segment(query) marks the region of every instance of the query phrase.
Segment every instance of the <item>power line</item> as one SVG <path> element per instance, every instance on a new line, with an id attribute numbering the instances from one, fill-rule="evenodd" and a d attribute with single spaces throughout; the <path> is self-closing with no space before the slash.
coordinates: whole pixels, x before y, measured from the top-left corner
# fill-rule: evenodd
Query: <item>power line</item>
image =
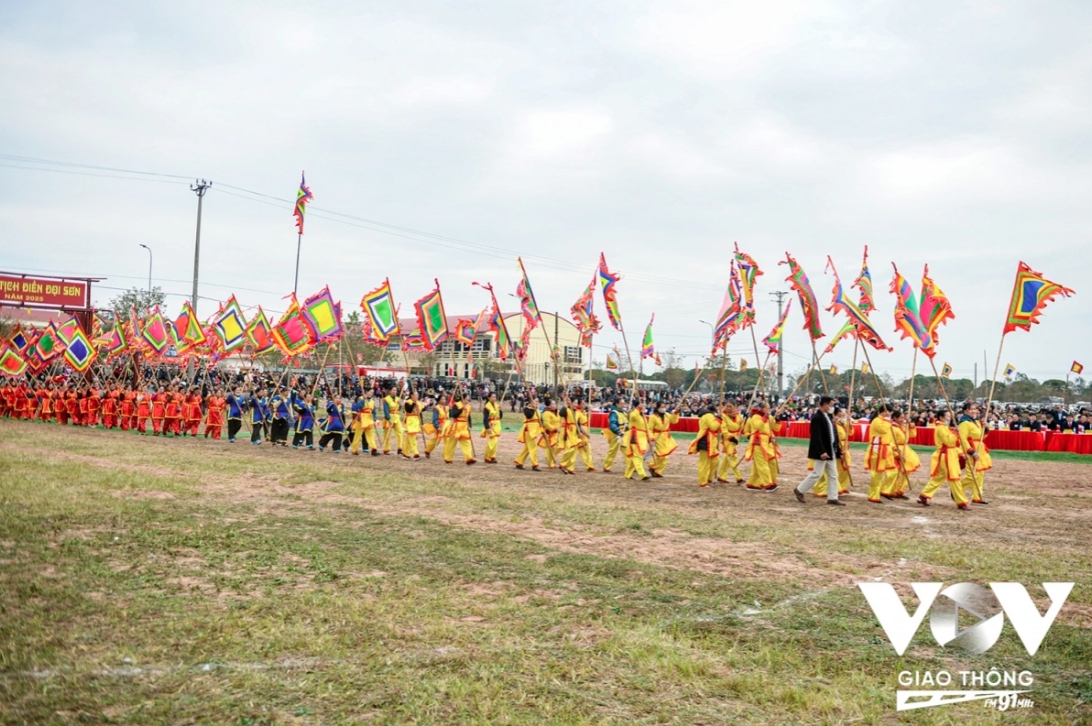
<path id="1" fill-rule="evenodd" d="M 455 250 L 474 253 L 510 261 L 512 256 L 508 249 L 424 231 L 327 209 L 316 207 L 311 216 L 354 226 L 389 235 Z M 137 175 L 144 177 L 160 177 L 171 180 L 190 180 L 193 176 L 162 173 L 45 159 L 0 153 L 0 160 L 4 160 L 52 166 L 115 172 Z M 641 273 L 627 273 L 624 277 L 638 281 L 668 284 L 681 284 L 693 288 L 719 290 L 719 286 L 692 280 L 685 280 Z M 525 258 L 548 268 L 566 271 L 588 271 L 588 266 L 533 254 L 525 254 Z M 231 194 L 247 200 L 246 194 L 258 198 L 250 200 L 277 206 L 273 202 L 291 205 L 294 201 L 233 185 L 220 183 L 225 187 L 244 194 Z M 86 172 L 72 172 L 59 169 L 21 166 L 14 167 L 28 170 L 78 174 L 96 176 Z M 112 178 L 139 180 L 132 177 L 111 177 L 107 175 L 97 175 Z M 147 182 L 164 180 L 147 178 Z M 343 220 L 351 220 L 359 224 L 351 224 Z"/>

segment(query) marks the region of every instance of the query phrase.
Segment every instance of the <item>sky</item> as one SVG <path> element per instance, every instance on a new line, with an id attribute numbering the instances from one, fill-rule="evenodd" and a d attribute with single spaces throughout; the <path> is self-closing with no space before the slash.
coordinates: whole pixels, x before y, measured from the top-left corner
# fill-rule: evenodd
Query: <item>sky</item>
<path id="1" fill-rule="evenodd" d="M 917 288 L 924 263 L 951 300 L 957 317 L 941 330 L 937 363 L 950 362 L 957 378 L 991 373 L 1019 260 L 1078 293 L 1052 303 L 1034 330 L 1009 334 L 1000 360 L 1037 379 L 1063 378 L 1074 359 L 1092 365 L 1092 318 L 1085 313 L 1092 184 L 1092 4 L 1073 2 L 518 2 L 314 2 L 304 3 L 3 3 L 0 13 L 0 270 L 104 277 L 93 297 L 101 306 L 126 287 L 146 287 L 151 246 L 154 278 L 174 312 L 191 291 L 197 199 L 188 187 L 197 177 L 213 181 L 203 206 L 199 313 L 210 314 L 233 292 L 243 305 L 282 311 L 293 284 L 297 237 L 291 210 L 302 169 L 314 195 L 302 242 L 300 297 L 329 286 L 348 310 L 388 276 L 404 313 L 439 280 L 448 313 L 477 313 L 488 301 L 474 280 L 514 293 L 522 255 L 541 309 L 565 313 L 592 279 L 600 251 L 619 275 L 618 303 L 634 355 L 653 312 L 656 348 L 683 356 L 687 366 L 709 353 L 710 333 L 727 285 L 733 241 L 759 262 L 756 334 L 760 341 L 778 319 L 774 291 L 787 289 L 785 251 L 799 259 L 824 307 L 834 280 L 823 271 L 829 254 L 846 286 L 857 276 L 866 244 L 879 308 L 872 318 L 894 352 L 872 354 L 873 366 L 901 380 L 912 371 L 912 346 L 893 331 L 892 260 Z M 785 335 L 785 373 L 803 372 L 812 354 L 795 301 Z M 732 340 L 728 352 L 756 364 L 752 337 L 745 331 Z M 593 353 L 599 361 L 622 337 L 607 326 Z M 842 345 L 822 362 L 850 368 L 854 346 Z M 824 331 L 835 333 L 843 321 L 823 312 Z M 518 302 L 501 294 L 506 313 Z"/>

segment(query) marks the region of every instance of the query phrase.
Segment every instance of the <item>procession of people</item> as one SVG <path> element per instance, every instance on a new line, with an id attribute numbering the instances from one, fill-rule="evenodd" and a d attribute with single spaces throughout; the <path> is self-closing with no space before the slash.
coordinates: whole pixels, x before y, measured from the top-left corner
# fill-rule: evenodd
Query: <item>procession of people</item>
<path id="1" fill-rule="evenodd" d="M 162 437 L 200 437 L 234 444 L 249 432 L 249 444 L 375 456 L 392 455 L 411 460 L 430 459 L 435 452 L 449 465 L 457 459 L 469 466 L 479 462 L 475 437 L 485 440 L 480 461 L 495 466 L 504 429 L 504 399 L 488 386 L 449 385 L 410 379 L 359 379 L 344 386 L 287 374 L 281 377 L 204 376 L 199 385 L 176 378 L 133 385 L 133 381 L 27 380 L 0 386 L 0 418 L 123 431 Z M 521 387 L 517 440 L 521 447 L 513 462 L 516 470 L 556 470 L 570 476 L 582 471 L 611 473 L 619 456 L 624 460 L 623 478 L 644 481 L 664 477 L 679 447 L 672 433 L 687 396 L 651 394 L 615 389 L 539 389 Z M 809 492 L 837 505 L 853 484 L 849 441 L 852 423 L 843 402 L 824 395 L 811 410 L 796 400 L 771 411 L 764 399 L 753 401 L 745 416 L 738 399 L 705 397 L 685 405 L 686 412 L 699 414 L 698 430 L 686 453 L 697 456 L 697 485 L 703 489 L 715 484 L 735 484 L 750 492 L 776 492 L 780 486 L 780 442 L 790 421 L 810 414 L 809 473 L 794 491 L 801 503 Z M 969 510 L 971 504 L 985 505 L 985 475 L 992 466 L 978 404 L 966 402 L 955 419 L 947 408 L 934 413 L 935 450 L 917 503 L 929 507 L 938 490 L 946 485 L 958 510 Z M 863 470 L 868 475 L 867 502 L 909 500 L 911 476 L 922 464 L 911 444 L 922 414 L 910 417 L 881 403 L 869 422 Z M 593 455 L 591 417 L 593 406 L 605 415 L 606 454 L 597 469 Z"/>

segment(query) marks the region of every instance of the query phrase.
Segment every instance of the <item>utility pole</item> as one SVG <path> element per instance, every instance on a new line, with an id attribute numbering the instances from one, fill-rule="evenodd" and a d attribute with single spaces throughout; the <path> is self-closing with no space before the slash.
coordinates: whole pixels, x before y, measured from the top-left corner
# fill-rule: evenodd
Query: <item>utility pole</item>
<path id="1" fill-rule="evenodd" d="M 193 281 L 191 304 L 194 311 L 197 311 L 199 268 L 199 261 L 203 197 L 213 183 L 200 178 L 191 186 L 191 190 L 197 194 L 198 200 L 198 206 L 195 245 Z"/>
<path id="2" fill-rule="evenodd" d="M 779 403 L 784 390 L 783 374 L 784 376 L 783 365 L 783 352 L 784 344 L 779 346 L 777 358 L 777 375 L 778 381 L 777 392 Z M 783 291 L 775 291 L 768 294 L 777 298 L 778 308 L 778 320 L 780 320 L 783 313 L 783 308 L 784 298 L 790 293 Z"/>

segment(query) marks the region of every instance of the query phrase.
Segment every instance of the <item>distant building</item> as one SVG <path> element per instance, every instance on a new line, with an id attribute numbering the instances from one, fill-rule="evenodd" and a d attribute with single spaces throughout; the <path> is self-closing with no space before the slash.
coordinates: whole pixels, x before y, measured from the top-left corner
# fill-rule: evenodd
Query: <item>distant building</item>
<path id="1" fill-rule="evenodd" d="M 533 331 L 527 355 L 521 365 L 526 380 L 537 385 L 552 385 L 555 380 L 554 362 L 551 357 L 551 349 L 556 341 L 561 369 L 557 372 L 560 383 L 567 384 L 584 378 L 588 360 L 580 343 L 579 330 L 567 319 L 548 313 L 542 313 L 543 324 Z M 511 354 L 505 362 L 496 357 L 496 334 L 489 331 L 477 334 L 471 347 L 449 337 L 434 352 L 434 358 L 429 370 L 422 370 L 421 359 L 431 360 L 419 352 L 406 354 L 413 372 L 436 376 L 450 376 L 460 378 L 477 378 L 486 373 L 492 378 L 507 377 L 510 372 L 517 374 L 514 358 Z M 504 316 L 510 338 L 517 342 L 522 334 L 524 321 L 522 314 L 516 313 Z M 396 365 L 401 361 L 400 337 L 394 336 L 388 346 L 391 361 Z M 418 327 L 416 318 L 401 318 L 399 322 L 400 329 L 407 335 L 416 334 Z M 459 318 L 476 319 L 476 314 L 447 316 L 448 330 L 454 330 Z"/>

